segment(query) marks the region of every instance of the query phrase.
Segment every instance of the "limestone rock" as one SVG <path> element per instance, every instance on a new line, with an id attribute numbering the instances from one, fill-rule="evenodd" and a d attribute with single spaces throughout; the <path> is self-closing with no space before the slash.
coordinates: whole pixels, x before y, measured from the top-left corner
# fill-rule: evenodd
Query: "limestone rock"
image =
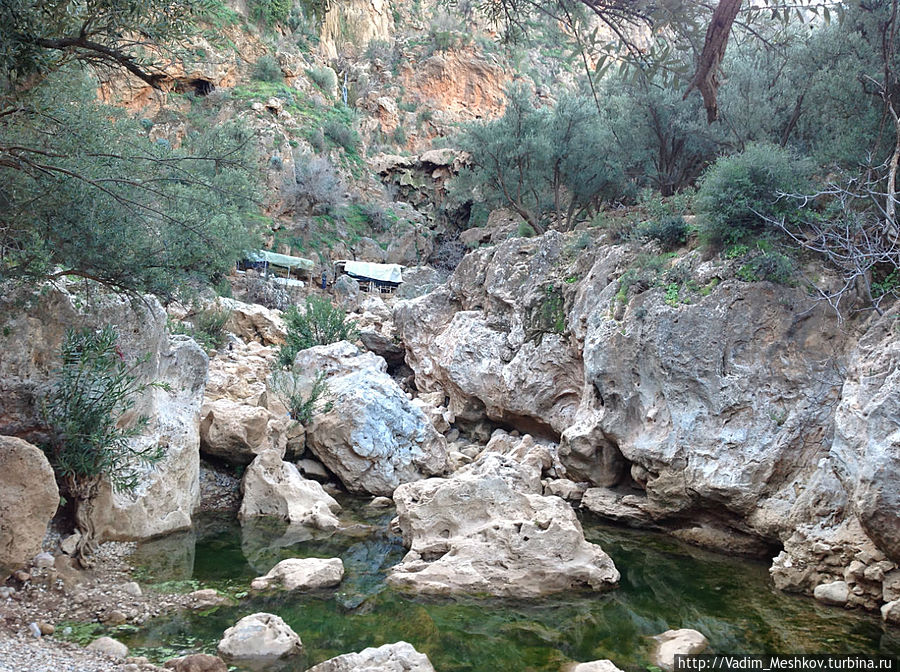
<path id="1" fill-rule="evenodd" d="M 227 596 L 220 594 L 216 589 L 202 589 L 191 592 L 188 596 L 192 607 L 198 610 L 203 610 L 226 605 L 231 604 L 231 600 Z"/>
<path id="2" fill-rule="evenodd" d="M 850 594 L 850 590 L 848 584 L 844 581 L 834 581 L 829 583 L 821 584 L 815 587 L 814 592 L 815 599 L 832 606 L 843 606 L 847 604 Z"/>
<path id="3" fill-rule="evenodd" d="M 397 296 L 401 299 L 411 299 L 427 294 L 446 281 L 446 275 L 435 269 L 425 266 L 416 266 L 403 270 L 403 281 L 397 290 Z"/>
<path id="4" fill-rule="evenodd" d="M 38 448 L 20 439 L 2 436 L 0 440 L 0 577 L 23 565 L 40 551 L 47 527 L 59 504 L 59 494 L 53 471 L 44 453 Z"/>
<path id="5" fill-rule="evenodd" d="M 295 465 L 282 460 L 278 452 L 270 449 L 259 454 L 246 470 L 241 486 L 243 497 L 238 517 L 242 520 L 256 516 L 276 516 L 295 524 L 307 525 L 324 530 L 336 528 L 339 523 L 335 514 L 341 510 L 340 505 L 324 491 L 320 483 L 303 478 Z"/>
<path id="6" fill-rule="evenodd" d="M 153 296 L 137 302 L 92 286 L 88 300 L 75 294 L 75 285 L 71 291 L 62 286 L 49 287 L 29 303 L 27 311 L 6 304 L 16 298 L 8 295 L 0 299 L 0 313 L 10 316 L 0 342 L 0 395 L 5 400 L 0 417 L 0 433 L 22 435 L 40 424 L 38 399 L 50 383 L 66 328 L 76 324 L 88 327 L 111 324 L 119 330 L 118 346 L 128 363 L 142 359 L 135 372 L 141 380 L 168 384 L 148 389 L 132 408 L 134 416 L 147 416 L 150 420 L 139 436 L 132 439 L 133 446 L 139 450 L 160 445 L 166 447 L 166 457 L 143 474 L 134 495 L 116 494 L 104 486 L 94 506 L 94 523 L 99 537 L 109 539 L 144 538 L 190 527 L 192 513 L 199 504 L 199 415 L 209 359 L 200 347 L 189 338 L 166 333 L 166 313 Z"/>
<path id="7" fill-rule="evenodd" d="M 339 304 L 346 310 L 352 310 L 356 308 L 359 300 L 359 282 L 348 275 L 341 275 L 335 282 L 333 287 L 335 295 Z"/>
<path id="8" fill-rule="evenodd" d="M 302 644 L 298 635 L 277 615 L 266 613 L 256 613 L 240 619 L 234 626 L 227 629 L 218 645 L 218 652 L 224 659 L 237 660 L 276 659 L 298 654 L 302 649 Z"/>
<path id="9" fill-rule="evenodd" d="M 251 585 L 251 590 L 262 591 L 274 587 L 289 591 L 300 590 L 312 590 L 337 586 L 343 578 L 344 568 L 341 559 L 337 558 L 328 559 L 314 558 L 292 558 L 281 561 L 264 576 L 254 579 Z"/>
<path id="10" fill-rule="evenodd" d="M 277 416 L 264 407 L 250 405 L 229 399 L 219 399 L 204 404 L 201 414 L 200 435 L 204 454 L 219 458 L 233 464 L 247 464 L 263 451 L 270 450 L 278 451 L 283 457 L 287 442 L 287 431 L 291 420 L 285 416 Z"/>
<path id="11" fill-rule="evenodd" d="M 218 303 L 221 308 L 230 311 L 230 316 L 225 327 L 245 342 L 254 341 L 265 346 L 279 345 L 285 342 L 286 328 L 280 312 L 270 309 L 258 304 L 250 304 L 228 298 L 219 298 Z"/>
<path id="12" fill-rule="evenodd" d="M 484 593 L 501 596 L 530 597 L 579 588 L 606 589 L 617 583 L 619 575 L 611 560 L 599 546 L 588 543 L 573 510 L 562 499 L 528 493 L 540 490 L 539 469 L 537 480 L 529 469 L 507 456 L 488 453 L 447 479 L 431 479 L 402 485 L 393 494 L 404 544 L 411 550 L 401 563 L 393 568 L 388 581 L 394 585 L 429 594 Z"/>
<path id="13" fill-rule="evenodd" d="M 411 644 L 402 641 L 392 644 L 387 644 L 380 647 L 367 648 L 358 653 L 345 654 L 325 661 L 311 668 L 307 672 L 434 672 L 434 669 L 426 655 L 417 652 Z"/>
<path id="14" fill-rule="evenodd" d="M 883 604 L 880 610 L 883 620 L 887 623 L 895 625 L 900 625 L 900 599 Z"/>
<path id="15" fill-rule="evenodd" d="M 667 672 L 674 670 L 675 662 L 675 655 L 691 655 L 701 653 L 707 649 L 709 642 L 703 634 L 693 629 L 679 629 L 667 631 L 655 637 L 657 643 L 651 655 L 651 662 Z"/>
<path id="16" fill-rule="evenodd" d="M 611 661 L 606 659 L 588 662 L 572 664 L 563 668 L 563 672 L 623 672 Z"/>
<path id="17" fill-rule="evenodd" d="M 129 650 L 127 646 L 112 638 L 108 637 L 100 637 L 85 647 L 89 650 L 98 652 L 111 657 L 123 660 L 128 657 Z"/>
<path id="18" fill-rule="evenodd" d="M 171 659 L 165 662 L 163 668 L 174 670 L 174 672 L 227 672 L 228 668 L 224 661 L 219 657 L 201 653 L 197 653 Z"/>
<path id="19" fill-rule="evenodd" d="M 325 371 L 331 409 L 316 414 L 307 428 L 307 443 L 309 448 L 328 469 L 338 477 L 350 491 L 389 496 L 399 484 L 443 472 L 447 464 L 446 443 L 422 411 L 413 405 L 396 383 L 385 373 L 386 365 L 383 359 L 361 351 L 347 342 L 312 348 L 298 353 L 294 366 L 295 375 L 307 377 L 305 384 L 312 386 L 312 372 Z"/>

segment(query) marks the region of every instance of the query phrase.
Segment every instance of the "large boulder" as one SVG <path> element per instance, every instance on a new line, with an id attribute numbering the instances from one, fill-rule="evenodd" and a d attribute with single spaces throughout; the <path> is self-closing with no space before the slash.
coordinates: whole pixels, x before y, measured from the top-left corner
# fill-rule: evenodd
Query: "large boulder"
<path id="1" fill-rule="evenodd" d="M 240 619 L 234 626 L 227 629 L 217 647 L 218 654 L 227 660 L 266 660 L 277 659 L 299 654 L 302 649 L 302 643 L 298 635 L 277 615 L 266 613 L 256 613 Z"/>
<path id="2" fill-rule="evenodd" d="M 280 311 L 270 309 L 258 304 L 250 304 L 228 298 L 219 298 L 218 303 L 221 309 L 229 311 L 230 315 L 225 327 L 245 342 L 256 342 L 264 346 L 280 345 L 285 342 L 286 328 Z"/>
<path id="3" fill-rule="evenodd" d="M 268 572 L 265 576 L 254 579 L 251 584 L 251 589 L 257 591 L 263 591 L 273 587 L 289 591 L 302 590 L 312 590 L 337 586 L 343 578 L 344 570 L 343 563 L 340 558 L 325 559 L 321 558 L 290 558 L 280 562 Z"/>
<path id="4" fill-rule="evenodd" d="M 0 314 L 4 323 L 0 336 L 0 394 L 4 401 L 0 410 L 0 433 L 38 440 L 42 421 L 39 401 L 49 388 L 59 361 L 57 355 L 67 329 L 74 326 L 90 328 L 112 325 L 118 330 L 118 347 L 126 361 L 135 364 L 134 372 L 141 381 L 162 384 L 148 389 L 136 402 L 130 417 L 144 416 L 150 419 L 139 435 L 129 440 L 137 451 L 163 446 L 166 456 L 153 466 L 142 467 L 142 476 L 135 493 L 115 493 L 106 484 L 94 505 L 94 525 L 99 538 L 130 539 L 151 537 L 191 526 L 191 516 L 199 504 L 199 416 L 209 360 L 203 350 L 189 337 L 168 335 L 165 310 L 153 296 L 135 300 L 112 294 L 100 287 L 79 282 L 66 286 L 46 286 L 39 294 L 28 297 L 10 295 L 0 296 Z"/>
<path id="5" fill-rule="evenodd" d="M 426 655 L 418 652 L 411 644 L 402 641 L 392 644 L 367 648 L 360 652 L 341 655 L 318 664 L 308 670 L 308 672 L 434 672 L 434 669 Z"/>
<path id="6" fill-rule="evenodd" d="M 683 628 L 675 630 L 669 630 L 655 637 L 656 643 L 651 655 L 651 660 L 653 664 L 668 672 L 672 672 L 675 667 L 675 656 L 700 654 L 708 648 L 709 642 L 703 634 L 695 630 Z"/>
<path id="7" fill-rule="evenodd" d="M 325 491 L 320 483 L 303 478 L 295 465 L 282 460 L 279 452 L 269 449 L 258 455 L 246 470 L 241 485 L 243 497 L 238 517 L 242 520 L 258 516 L 276 516 L 294 524 L 306 525 L 324 530 L 336 529 L 339 523 L 336 515 L 342 507 Z"/>
<path id="8" fill-rule="evenodd" d="M 488 453 L 447 479 L 434 478 L 399 486 L 394 495 L 403 542 L 410 550 L 401 563 L 394 567 L 387 581 L 394 585 L 429 594 L 468 593 L 527 598 L 581 588 L 600 590 L 612 587 L 620 577 L 612 561 L 599 546 L 586 542 L 579 522 L 570 506 L 560 498 L 540 496 L 540 472 L 543 465 L 495 453 Z"/>
<path id="9" fill-rule="evenodd" d="M 316 372 L 324 373 L 328 389 L 329 406 L 317 413 L 307 427 L 307 445 L 325 466 L 338 477 L 350 491 L 389 496 L 398 485 L 443 472 L 447 465 L 446 443 L 426 416 L 387 374 L 385 361 L 344 341 L 330 345 L 316 347 L 299 352 L 294 363 L 294 373 L 300 381 L 298 386 L 311 388 Z"/>
<path id="10" fill-rule="evenodd" d="M 224 460 L 232 464 L 247 464 L 262 452 L 273 450 L 283 456 L 286 449 L 290 419 L 286 416 L 276 415 L 265 407 L 249 405 L 240 401 L 224 398 L 203 403 L 200 435 L 204 454 Z"/>
<path id="11" fill-rule="evenodd" d="M 53 471 L 43 451 L 19 438 L 0 436 L 0 577 L 24 564 L 40 551 L 47 527 L 59 504 L 59 494 Z"/>
<path id="12" fill-rule="evenodd" d="M 274 356 L 274 350 L 254 342 L 243 343 L 237 340 L 221 351 L 210 361 L 209 379 L 201 411 L 200 446 L 204 454 L 238 465 L 248 465 L 259 453 L 274 448 L 284 456 L 289 441 L 302 443 L 303 428 L 290 420 L 277 390 L 272 389 L 269 382 Z"/>

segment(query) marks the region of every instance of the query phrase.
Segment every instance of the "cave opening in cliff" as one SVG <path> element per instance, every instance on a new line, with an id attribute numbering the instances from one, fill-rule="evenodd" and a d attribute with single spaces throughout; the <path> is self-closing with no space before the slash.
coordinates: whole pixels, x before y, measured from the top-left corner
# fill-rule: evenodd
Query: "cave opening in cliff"
<path id="1" fill-rule="evenodd" d="M 174 88 L 175 92 L 182 94 L 192 92 L 197 96 L 207 96 L 215 90 L 215 85 L 210 81 L 198 78 L 187 80 L 178 80 Z"/>

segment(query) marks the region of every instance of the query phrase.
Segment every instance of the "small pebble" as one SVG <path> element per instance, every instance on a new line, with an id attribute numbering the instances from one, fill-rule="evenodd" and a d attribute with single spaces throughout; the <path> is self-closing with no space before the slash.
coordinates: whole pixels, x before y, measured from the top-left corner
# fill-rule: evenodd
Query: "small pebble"
<path id="1" fill-rule="evenodd" d="M 47 636 L 53 635 L 55 632 L 55 627 L 53 624 L 41 621 L 37 623 L 39 628 L 42 635 Z"/>
<path id="2" fill-rule="evenodd" d="M 32 636 L 36 638 L 41 638 L 42 634 L 41 630 L 37 623 L 33 622 L 28 625 L 29 632 Z"/>

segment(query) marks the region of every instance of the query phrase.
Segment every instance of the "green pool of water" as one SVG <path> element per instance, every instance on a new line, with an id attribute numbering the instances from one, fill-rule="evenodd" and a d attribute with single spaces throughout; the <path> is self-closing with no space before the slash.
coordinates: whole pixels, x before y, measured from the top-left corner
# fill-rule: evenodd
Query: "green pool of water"
<path id="1" fill-rule="evenodd" d="M 624 669 L 647 669 L 651 636 L 671 628 L 692 627 L 706 634 L 715 653 L 867 653 L 900 654 L 900 631 L 885 628 L 875 615 L 822 607 L 809 598 L 775 592 L 764 564 L 707 553 L 658 535 L 609 527 L 589 518 L 583 520 L 586 536 L 612 556 L 623 577 L 618 588 L 606 593 L 565 594 L 540 600 L 461 599 L 429 599 L 397 592 L 383 584 L 386 573 L 406 552 L 387 528 L 393 512 L 367 512 L 359 501 L 347 500 L 343 519 L 351 524 L 349 533 L 329 534 L 289 529 L 283 523 L 261 521 L 242 527 L 225 517 L 200 517 L 194 531 L 142 544 L 136 560 L 145 567 L 144 581 L 185 588 L 214 587 L 233 595 L 245 595 L 251 580 L 267 572 L 277 562 L 288 557 L 342 557 L 346 576 L 339 588 L 308 594 L 282 594 L 242 597 L 238 605 L 203 613 L 181 613 L 154 620 L 138 630 L 117 635 L 137 653 L 159 660 L 187 651 L 213 651 L 224 630 L 246 614 L 262 611 L 279 614 L 300 636 L 305 646 L 304 659 L 286 662 L 284 670 L 299 670 L 336 655 L 405 639 L 429 657 L 438 672 L 469 671 L 558 671 L 564 662 L 608 658 Z"/>

